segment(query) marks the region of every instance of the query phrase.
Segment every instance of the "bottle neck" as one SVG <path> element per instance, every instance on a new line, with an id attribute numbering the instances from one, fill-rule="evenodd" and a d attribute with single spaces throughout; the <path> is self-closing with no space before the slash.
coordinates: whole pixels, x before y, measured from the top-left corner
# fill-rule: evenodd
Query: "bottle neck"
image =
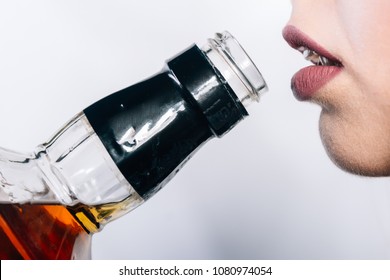
<path id="1" fill-rule="evenodd" d="M 222 75 L 211 62 L 204 52 L 195 45 L 167 62 L 166 69 L 149 79 L 108 96 L 97 102 L 84 110 L 85 115 L 114 162 L 136 193 L 145 200 L 162 188 L 180 169 L 187 160 L 201 145 L 214 136 L 222 136 L 232 128 L 247 115 L 246 110 Z"/>
<path id="2" fill-rule="evenodd" d="M 177 172 L 191 155 L 205 142 L 214 136 L 206 119 L 195 105 L 183 98 L 183 87 L 177 81 L 170 71 L 163 71 L 150 79 L 122 90 L 101 100 L 84 110 L 84 112 L 96 133 L 123 175 L 134 189 L 143 199 L 147 199 L 164 186 Z"/>
<path id="3" fill-rule="evenodd" d="M 221 137 L 232 128 L 248 114 L 245 108 L 238 99 L 235 93 L 220 72 L 204 53 L 197 46 L 193 46 L 178 56 L 168 61 L 167 65 L 185 90 L 184 95 L 199 108 L 201 112 L 207 120 L 211 130 L 216 136 Z"/>

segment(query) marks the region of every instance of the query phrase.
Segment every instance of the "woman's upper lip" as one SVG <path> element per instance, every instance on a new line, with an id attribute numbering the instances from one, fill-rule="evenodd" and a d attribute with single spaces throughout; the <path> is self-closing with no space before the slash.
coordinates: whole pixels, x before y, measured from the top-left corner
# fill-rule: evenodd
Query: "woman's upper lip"
<path id="1" fill-rule="evenodd" d="M 319 55 L 325 57 L 336 64 L 342 65 L 339 59 L 338 59 L 328 51 L 313 40 L 296 27 L 291 25 L 287 25 L 283 30 L 283 37 L 291 47 L 295 49 L 306 48 L 316 52 Z"/>

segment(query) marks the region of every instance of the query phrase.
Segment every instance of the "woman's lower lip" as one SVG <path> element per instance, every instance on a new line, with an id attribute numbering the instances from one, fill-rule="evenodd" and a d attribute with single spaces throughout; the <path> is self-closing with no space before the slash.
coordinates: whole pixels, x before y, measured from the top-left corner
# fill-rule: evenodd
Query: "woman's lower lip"
<path id="1" fill-rule="evenodd" d="M 342 67 L 336 66 L 310 66 L 302 69 L 293 76 L 291 83 L 291 87 L 294 94 L 297 99 L 302 101 L 311 99 L 313 95 L 338 74 L 342 71 Z"/>

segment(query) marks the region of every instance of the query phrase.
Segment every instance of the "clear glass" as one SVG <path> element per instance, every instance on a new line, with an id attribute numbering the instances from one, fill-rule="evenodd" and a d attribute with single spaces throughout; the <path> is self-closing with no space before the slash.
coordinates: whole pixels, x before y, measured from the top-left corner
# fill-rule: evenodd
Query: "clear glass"
<path id="1" fill-rule="evenodd" d="M 135 191 L 123 176 L 111 158 L 98 137 L 90 125 L 85 115 L 81 113 L 74 118 L 57 133 L 50 141 L 39 146 L 32 155 L 23 155 L 3 149 L 0 150 L 0 180 L 1 184 L 0 195 L 0 202 L 25 203 L 43 203 L 73 205 L 80 203 L 90 206 L 118 202 L 131 198 L 134 208 L 144 201 Z"/>
<path id="2" fill-rule="evenodd" d="M 254 102 L 259 102 L 261 95 L 269 90 L 261 73 L 245 51 L 239 43 L 229 32 L 226 31 L 221 33 L 217 33 L 213 39 L 209 39 L 207 44 L 202 47 L 202 49 L 212 63 L 219 71 L 233 90 L 242 104 L 247 107 Z"/>

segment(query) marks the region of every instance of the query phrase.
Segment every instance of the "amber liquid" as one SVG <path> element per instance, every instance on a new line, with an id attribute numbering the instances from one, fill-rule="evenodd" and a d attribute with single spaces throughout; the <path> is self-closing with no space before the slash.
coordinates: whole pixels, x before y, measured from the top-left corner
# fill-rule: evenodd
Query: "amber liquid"
<path id="1" fill-rule="evenodd" d="M 90 250 L 91 235 L 100 230 L 105 223 L 114 216 L 116 212 L 120 212 L 121 203 L 91 207 L 83 205 L 78 205 L 70 207 L 59 205 L 19 204 L 0 204 L 0 259 L 72 259 L 84 250 Z"/>

